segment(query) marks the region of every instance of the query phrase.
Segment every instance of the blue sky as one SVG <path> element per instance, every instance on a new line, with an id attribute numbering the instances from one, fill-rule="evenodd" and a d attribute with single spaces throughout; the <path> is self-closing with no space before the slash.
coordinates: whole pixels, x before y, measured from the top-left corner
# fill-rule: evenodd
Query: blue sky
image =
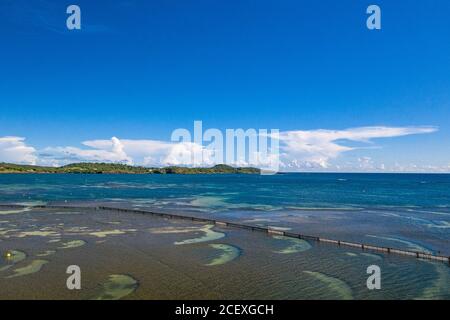
<path id="1" fill-rule="evenodd" d="M 18 148 L 21 156 L 33 153 L 33 159 L 41 161 L 40 155 L 68 149 L 82 158 L 85 150 L 99 145 L 85 142 L 117 139 L 168 141 L 175 128 L 192 128 L 194 120 L 202 120 L 205 128 L 276 128 L 283 132 L 351 129 L 357 127 L 395 128 L 433 126 L 431 132 L 376 138 L 364 142 L 344 139 L 336 144 L 355 147 L 348 151 L 322 155 L 333 171 L 370 170 L 450 171 L 450 18 L 450 2 L 445 0 L 429 1 L 368 1 L 240 0 L 214 1 L 208 0 L 158 1 L 47 1 L 3 0 L 0 4 L 0 137 L 22 137 L 26 140 L 0 141 L 0 161 L 28 162 L 7 153 L 6 149 Z M 82 30 L 70 31 L 66 28 L 66 7 L 71 4 L 79 4 L 82 14 Z M 378 4 L 382 11 L 382 30 L 371 31 L 366 28 L 366 7 L 371 4 Z M 65 152 L 59 152 L 55 159 L 63 160 Z"/>

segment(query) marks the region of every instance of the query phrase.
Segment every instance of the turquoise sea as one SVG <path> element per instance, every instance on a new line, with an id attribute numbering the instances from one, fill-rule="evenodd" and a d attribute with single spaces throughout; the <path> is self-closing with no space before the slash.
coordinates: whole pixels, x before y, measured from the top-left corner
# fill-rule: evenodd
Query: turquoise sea
<path id="1" fill-rule="evenodd" d="M 203 216 L 218 216 L 239 220 L 255 220 L 261 224 L 272 224 L 308 234 L 325 236 L 369 243 L 384 244 L 396 247 L 415 249 L 450 255 L 450 175 L 428 174 L 362 174 L 300 173 L 268 176 L 252 175 L 54 175 L 15 174 L 0 176 L 0 202 L 65 202 L 69 201 L 96 202 L 116 202 L 134 207 L 143 207 L 161 211 L 186 212 Z"/>
<path id="2" fill-rule="evenodd" d="M 55 175 L 14 174 L 0 175 L 0 204 L 22 204 L 30 207 L 34 204 L 100 204 L 217 218 L 311 235 L 426 252 L 450 256 L 450 175 L 392 174 L 312 174 L 300 173 L 269 176 L 251 175 Z M 41 209 L 15 213 L 0 209 L 4 219 L 3 233 L 6 237 L 0 247 L 12 246 L 32 257 L 38 243 L 33 240 L 33 235 L 45 234 L 56 239 L 40 242 L 40 251 L 58 252 L 58 247 L 52 249 L 52 241 L 67 241 L 70 246 L 86 244 L 78 250 L 85 250 L 98 238 L 97 246 L 110 244 L 112 251 L 123 245 L 127 248 L 136 248 L 175 268 L 157 283 L 164 289 L 173 277 L 176 268 L 181 269 L 174 275 L 181 277 L 198 277 L 195 283 L 206 287 L 201 289 L 190 286 L 175 287 L 154 297 L 177 297 L 181 294 L 198 298 L 213 297 L 212 291 L 222 298 L 269 298 L 280 299 L 315 298 L 406 299 L 419 298 L 450 299 L 450 267 L 444 263 L 418 260 L 414 258 L 372 253 L 274 236 L 270 237 L 248 231 L 225 229 L 204 225 L 195 226 L 180 224 L 176 221 L 156 222 L 152 218 L 136 221 L 128 215 L 111 221 L 109 217 L 96 212 L 94 220 L 111 229 L 97 230 L 88 221 L 89 211 L 65 215 L 59 212 L 44 214 Z M 370 291 L 365 287 L 366 269 L 369 264 L 379 264 L 383 271 L 383 291 Z M 146 288 L 146 279 L 152 275 L 144 269 L 121 269 L 122 274 L 131 274 L 141 285 L 134 294 L 141 292 L 144 298 L 153 297 L 152 287 Z M 249 277 L 254 278 L 252 284 L 242 289 L 242 282 Z M 53 262 L 45 257 L 49 267 L 43 267 L 41 278 Z M 18 285 L 6 276 L 4 285 Z"/>

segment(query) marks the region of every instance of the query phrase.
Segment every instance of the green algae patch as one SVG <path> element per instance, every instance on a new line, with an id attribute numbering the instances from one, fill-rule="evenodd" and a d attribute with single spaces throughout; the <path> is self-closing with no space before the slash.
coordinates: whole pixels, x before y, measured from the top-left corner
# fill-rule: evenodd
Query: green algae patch
<path id="1" fill-rule="evenodd" d="M 443 264 L 426 261 L 426 263 L 433 264 L 436 274 L 435 278 L 430 286 L 426 287 L 421 294 L 416 300 L 435 300 L 439 299 L 446 300 L 450 295 L 450 289 L 449 285 L 450 281 L 450 268 Z"/>
<path id="2" fill-rule="evenodd" d="M 348 284 L 341 280 L 337 278 L 331 277 L 319 272 L 307 271 L 303 271 L 304 273 L 309 275 L 316 279 L 319 285 L 314 288 L 321 289 L 333 297 L 331 299 L 349 300 L 353 299 L 352 291 Z"/>
<path id="3" fill-rule="evenodd" d="M 137 280 L 132 277 L 128 275 L 117 275 L 110 275 L 107 282 L 102 285 L 102 293 L 93 300 L 118 300 L 123 298 L 134 292 L 138 288 L 138 284 Z"/>
<path id="4" fill-rule="evenodd" d="M 411 241 L 406 240 L 394 237 L 390 237 L 371 235 L 365 235 L 368 237 L 380 239 L 395 242 L 400 243 L 406 246 L 408 250 L 417 251 L 425 253 L 432 254 L 432 252 L 426 248 L 422 246 Z"/>
<path id="5" fill-rule="evenodd" d="M 358 254 L 351 252 L 346 252 L 345 254 L 348 256 L 353 257 L 357 257 L 358 255 Z"/>
<path id="6" fill-rule="evenodd" d="M 48 261 L 44 260 L 33 260 L 30 264 L 24 267 L 15 269 L 13 275 L 6 277 L 7 278 L 12 278 L 29 275 L 30 274 L 36 273 L 40 271 L 44 265 L 48 263 Z"/>
<path id="7" fill-rule="evenodd" d="M 229 262 L 239 257 L 241 252 L 240 248 L 231 245 L 223 244 L 210 244 L 209 246 L 217 250 L 221 250 L 221 254 L 216 258 L 215 258 L 210 262 L 204 265 L 209 266 L 215 266 L 224 264 Z"/>
<path id="8" fill-rule="evenodd" d="M 124 230 L 114 229 L 116 230 L 109 230 L 93 232 L 89 232 L 88 235 L 94 236 L 100 238 L 104 238 L 111 235 L 120 235 L 132 232 L 136 232 L 138 230 L 134 229 L 130 229 Z"/>
<path id="9" fill-rule="evenodd" d="M 54 250 L 46 250 L 46 251 L 36 254 L 37 257 L 43 257 L 51 255 L 57 252 Z"/>
<path id="10" fill-rule="evenodd" d="M 13 232 L 19 231 L 19 229 L 12 229 L 0 228 L 0 236 L 4 236 L 2 237 L 7 238 L 11 237 L 8 235 Z"/>
<path id="11" fill-rule="evenodd" d="M 224 233 L 211 230 L 215 225 L 206 225 L 199 227 L 169 227 L 157 228 L 149 229 L 150 232 L 156 234 L 169 234 L 192 233 L 202 233 L 202 235 L 199 237 L 176 242 L 173 244 L 178 245 L 191 244 L 204 242 L 216 240 L 225 237 Z"/>
<path id="12" fill-rule="evenodd" d="M 173 243 L 176 245 L 181 245 L 198 243 L 216 240 L 223 238 L 225 235 L 224 233 L 215 231 L 211 229 L 215 226 L 213 225 L 207 225 L 203 227 L 196 230 L 204 233 L 204 235 L 197 238 L 194 238 L 181 241 Z"/>
<path id="13" fill-rule="evenodd" d="M 26 212 L 31 211 L 32 208 L 28 207 L 19 209 L 11 210 L 0 210 L 0 215 L 4 215 L 15 214 L 22 213 Z"/>
<path id="14" fill-rule="evenodd" d="M 187 233 L 199 231 L 202 228 L 196 227 L 164 227 L 160 228 L 155 228 L 149 229 L 150 232 L 154 234 L 170 234 Z"/>
<path id="15" fill-rule="evenodd" d="M 231 204 L 226 202 L 227 198 L 223 197 L 215 196 L 198 196 L 189 203 L 193 206 L 200 207 L 208 207 L 206 208 L 215 207 L 226 207 Z"/>
<path id="16" fill-rule="evenodd" d="M 73 241 L 64 242 L 63 241 L 62 246 L 58 247 L 58 249 L 64 249 L 75 248 L 80 247 L 86 244 L 86 242 L 82 240 L 71 240 Z"/>
<path id="17" fill-rule="evenodd" d="M 15 235 L 15 237 L 22 238 L 30 236 L 49 237 L 55 237 L 60 236 L 60 234 L 54 231 L 40 230 L 36 231 L 27 231 L 21 232 Z"/>
<path id="18" fill-rule="evenodd" d="M 275 251 L 274 250 L 275 253 L 284 254 L 290 254 L 307 251 L 307 250 L 311 249 L 311 245 L 306 241 L 302 239 L 299 239 L 282 236 L 273 236 L 274 239 L 279 240 L 285 241 L 288 245 L 283 249 Z"/>

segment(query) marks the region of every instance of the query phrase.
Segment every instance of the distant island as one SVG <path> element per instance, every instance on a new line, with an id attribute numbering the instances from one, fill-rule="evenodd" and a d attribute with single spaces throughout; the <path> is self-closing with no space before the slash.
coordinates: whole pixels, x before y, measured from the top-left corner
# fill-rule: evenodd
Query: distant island
<path id="1" fill-rule="evenodd" d="M 0 163 L 0 174 L 18 173 L 27 174 L 37 173 L 44 174 L 259 174 L 261 169 L 250 167 L 234 167 L 222 164 L 207 168 L 193 168 L 173 166 L 158 168 L 154 168 L 139 166 L 134 166 L 122 164 L 106 163 L 76 163 L 58 167 L 52 167 L 28 165 L 22 165 L 6 163 Z"/>

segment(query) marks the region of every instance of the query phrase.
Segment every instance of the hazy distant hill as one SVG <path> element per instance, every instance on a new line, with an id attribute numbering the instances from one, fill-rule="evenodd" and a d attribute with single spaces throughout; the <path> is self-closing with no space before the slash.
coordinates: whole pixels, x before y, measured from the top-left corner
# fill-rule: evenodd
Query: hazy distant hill
<path id="1" fill-rule="evenodd" d="M 0 163 L 0 174 L 3 173 L 67 173 L 112 174 L 235 174 L 239 173 L 250 174 L 260 174 L 260 169 L 248 167 L 237 168 L 226 165 L 219 165 L 209 168 L 194 168 L 178 167 L 174 166 L 161 168 L 150 168 L 137 166 L 133 166 L 121 164 L 103 163 L 75 163 L 60 167 L 50 167 L 26 165 L 21 165 L 5 163 Z"/>

